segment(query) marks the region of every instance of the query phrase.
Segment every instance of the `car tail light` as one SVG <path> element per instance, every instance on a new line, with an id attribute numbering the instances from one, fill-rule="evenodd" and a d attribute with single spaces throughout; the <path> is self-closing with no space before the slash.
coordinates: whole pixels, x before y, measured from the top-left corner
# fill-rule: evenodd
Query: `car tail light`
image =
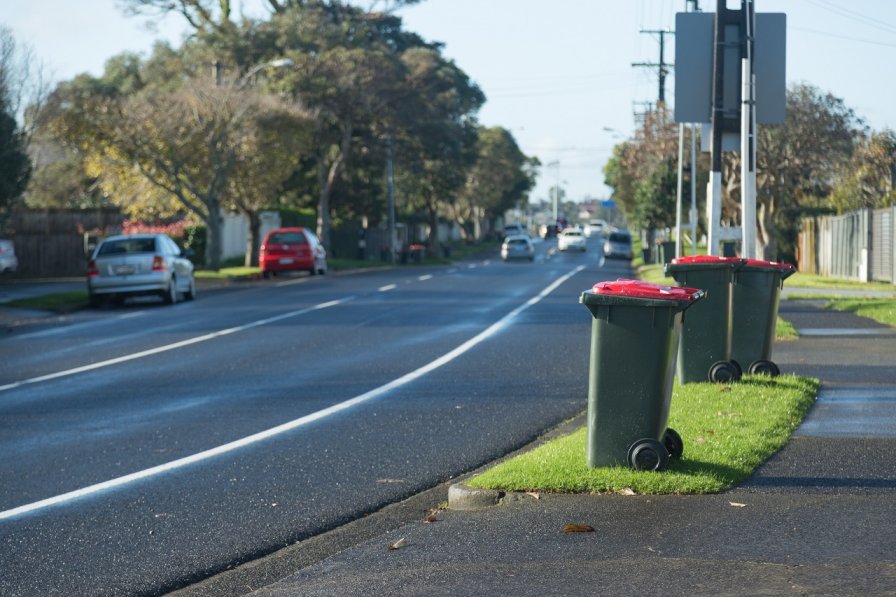
<path id="1" fill-rule="evenodd" d="M 88 277 L 99 277 L 99 271 L 95 260 L 91 260 L 88 262 L 87 273 Z"/>
<path id="2" fill-rule="evenodd" d="M 156 255 L 153 259 L 152 267 L 152 271 L 164 271 L 167 269 L 163 257 Z"/>

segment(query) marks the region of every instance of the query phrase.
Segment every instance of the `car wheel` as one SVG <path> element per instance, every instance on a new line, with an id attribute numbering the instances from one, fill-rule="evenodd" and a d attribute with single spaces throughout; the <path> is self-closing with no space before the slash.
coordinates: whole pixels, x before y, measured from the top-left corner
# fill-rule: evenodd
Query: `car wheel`
<path id="1" fill-rule="evenodd" d="M 195 279 L 191 278 L 188 289 L 184 296 L 185 296 L 185 300 L 191 301 L 196 299 L 196 286 Z"/>
<path id="2" fill-rule="evenodd" d="M 262 272 L 263 278 L 268 279 L 269 279 L 273 276 L 273 272 L 269 270 L 266 270 Z"/>
<path id="3" fill-rule="evenodd" d="M 168 288 L 163 294 L 163 299 L 166 304 L 172 305 L 176 303 L 178 298 L 177 293 L 176 284 L 176 280 L 173 276 L 169 281 Z"/>

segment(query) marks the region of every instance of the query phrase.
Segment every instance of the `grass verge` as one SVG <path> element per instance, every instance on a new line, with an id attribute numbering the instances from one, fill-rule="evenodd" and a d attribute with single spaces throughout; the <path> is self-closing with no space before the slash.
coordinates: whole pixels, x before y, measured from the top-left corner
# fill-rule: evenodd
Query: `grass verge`
<path id="1" fill-rule="evenodd" d="M 523 491 L 591 493 L 698 494 L 721 492 L 745 480 L 755 469 L 783 446 L 815 400 L 819 386 L 818 380 L 787 375 L 774 378 L 747 375 L 740 383 L 725 385 L 705 383 L 675 386 L 668 423 L 684 438 L 685 450 L 681 459 L 672 462 L 667 470 L 661 473 L 635 471 L 625 467 L 589 468 L 586 463 L 586 427 L 506 461 L 466 482 L 470 487 Z"/>
<path id="2" fill-rule="evenodd" d="M 837 298 L 829 302 L 825 307 L 845 311 L 851 311 L 858 315 L 872 319 L 889 326 L 896 327 L 896 299 L 874 298 Z"/>

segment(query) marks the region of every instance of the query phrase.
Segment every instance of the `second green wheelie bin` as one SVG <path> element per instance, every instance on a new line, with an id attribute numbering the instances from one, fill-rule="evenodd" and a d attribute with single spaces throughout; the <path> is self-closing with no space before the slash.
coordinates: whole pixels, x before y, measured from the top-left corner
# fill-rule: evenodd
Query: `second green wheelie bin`
<path id="1" fill-rule="evenodd" d="M 702 255 L 674 258 L 665 268 L 665 272 L 683 286 L 699 288 L 706 291 L 706 298 L 690 313 L 682 329 L 676 371 L 680 383 L 701 382 L 705 381 L 724 382 L 739 379 L 742 372 L 739 364 L 731 360 L 732 332 L 732 286 L 735 273 L 745 262 L 743 258 Z"/>
<path id="2" fill-rule="evenodd" d="M 770 360 L 774 338 L 781 290 L 785 279 L 797 271 L 791 264 L 749 259 L 736 271 L 733 288 L 733 319 L 731 359 L 741 363 L 747 372 L 754 374 L 779 375 L 779 369 L 775 363 Z"/>
<path id="3" fill-rule="evenodd" d="M 601 282 L 581 295 L 580 300 L 593 315 L 592 323 L 587 424 L 587 464 L 592 467 L 627 465 L 640 470 L 662 470 L 667 464 L 670 456 L 679 457 L 684 449 L 681 438 L 674 430 L 666 428 L 672 391 L 675 355 L 684 311 L 703 296 L 703 290 L 658 285 L 624 279 L 611 282 Z"/>

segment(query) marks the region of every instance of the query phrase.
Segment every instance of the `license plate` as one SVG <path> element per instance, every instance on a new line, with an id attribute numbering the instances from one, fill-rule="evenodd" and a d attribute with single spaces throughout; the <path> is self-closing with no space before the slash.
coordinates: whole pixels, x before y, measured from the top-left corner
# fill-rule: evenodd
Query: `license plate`
<path id="1" fill-rule="evenodd" d="M 135 270 L 133 266 L 127 265 L 119 265 L 114 268 L 114 272 L 118 275 L 128 275 L 133 274 Z"/>
<path id="2" fill-rule="evenodd" d="M 295 261 L 294 260 L 293 258 L 280 258 L 278 262 L 282 265 L 286 265 L 291 264 Z"/>

